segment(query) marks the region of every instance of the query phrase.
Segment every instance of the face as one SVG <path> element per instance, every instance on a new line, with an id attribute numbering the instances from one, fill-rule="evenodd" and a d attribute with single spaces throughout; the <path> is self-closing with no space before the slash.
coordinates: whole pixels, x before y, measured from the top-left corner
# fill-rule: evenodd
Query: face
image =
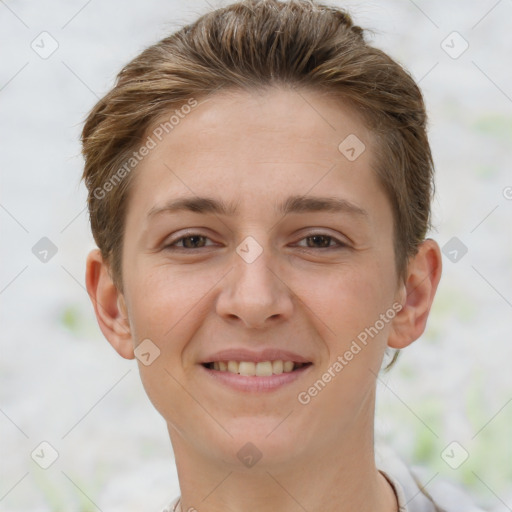
<path id="1" fill-rule="evenodd" d="M 126 221 L 123 254 L 123 296 L 133 349 L 145 340 L 146 363 L 158 354 L 151 364 L 138 363 L 142 382 L 151 401 L 167 422 L 173 443 L 202 456 L 228 464 L 242 464 L 236 454 L 249 441 L 258 448 L 267 464 L 292 462 L 306 456 L 310 459 L 356 434 L 372 420 L 375 383 L 397 307 L 404 297 L 395 272 L 393 246 L 393 220 L 391 207 L 374 174 L 372 135 L 350 107 L 318 93 L 277 90 L 269 92 L 220 92 L 191 111 L 136 168 Z M 205 366 L 219 360 L 235 371 L 264 374 L 244 376 Z M 290 372 L 281 371 L 280 360 L 308 363 Z"/>

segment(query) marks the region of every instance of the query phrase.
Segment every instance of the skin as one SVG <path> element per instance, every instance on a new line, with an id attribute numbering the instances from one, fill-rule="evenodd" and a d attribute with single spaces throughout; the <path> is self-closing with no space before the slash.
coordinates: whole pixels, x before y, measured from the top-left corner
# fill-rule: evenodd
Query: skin
<path id="1" fill-rule="evenodd" d="M 177 464 L 183 512 L 191 507 L 201 511 L 266 511 L 299 512 L 396 511 L 397 503 L 393 490 L 374 465 L 373 438 L 376 381 L 386 346 L 402 349 L 422 335 L 441 275 L 441 254 L 437 242 L 427 238 L 409 263 L 406 282 L 398 280 L 394 266 L 392 209 L 372 170 L 372 135 L 352 108 L 317 92 L 276 89 L 264 92 L 219 92 L 199 105 L 137 166 L 126 221 L 126 234 L 122 253 L 123 292 L 116 289 L 98 249 L 88 256 L 86 281 L 101 330 L 120 356 L 134 359 L 134 347 L 149 338 L 161 353 L 148 367 L 138 361 L 142 382 L 151 401 L 167 422 Z M 207 354 L 234 346 L 257 350 L 269 347 L 293 350 L 314 363 L 308 374 L 272 393 L 243 393 L 212 382 L 198 366 Z M 398 302 L 403 307 L 342 370 L 306 405 L 296 399 L 347 351 L 354 338 Z M 367 216 L 327 212 L 277 214 L 273 207 L 292 195 L 341 197 L 366 210 Z M 174 198 L 201 195 L 240 203 L 238 216 L 184 211 L 148 216 L 148 212 Z M 355 161 L 349 161 L 337 148 L 349 134 L 356 134 L 367 148 Z M 248 235 L 255 239 L 263 251 L 256 260 L 248 264 L 235 250 Z M 263 455 L 253 467 L 244 466 L 236 453 L 250 441 Z M 185 229 L 208 238 L 177 240 L 189 234 Z M 179 252 L 165 247 L 178 240 Z M 335 238 L 309 239 L 313 233 Z"/>

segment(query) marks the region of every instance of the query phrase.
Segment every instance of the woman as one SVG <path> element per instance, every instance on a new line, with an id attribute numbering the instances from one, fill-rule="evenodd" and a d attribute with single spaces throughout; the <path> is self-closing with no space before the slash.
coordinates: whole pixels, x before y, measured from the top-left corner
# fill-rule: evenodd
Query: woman
<path id="1" fill-rule="evenodd" d="M 386 54 L 366 43 L 363 32 L 343 10 L 311 1 L 246 0 L 212 12 L 144 51 L 120 72 L 116 85 L 89 113 L 82 136 L 91 225 L 98 247 L 87 258 L 87 285 L 102 332 L 122 357 L 138 359 L 142 382 L 151 401 L 166 421 L 175 456 L 181 492 L 168 510 L 230 511 L 440 511 L 442 496 L 431 495 L 404 466 L 393 460 L 375 462 L 374 423 L 376 381 L 387 349 L 403 349 L 422 335 L 442 272 L 439 244 L 425 236 L 429 228 L 433 183 L 433 163 L 426 131 L 426 114 L 421 92 L 409 74 Z"/>

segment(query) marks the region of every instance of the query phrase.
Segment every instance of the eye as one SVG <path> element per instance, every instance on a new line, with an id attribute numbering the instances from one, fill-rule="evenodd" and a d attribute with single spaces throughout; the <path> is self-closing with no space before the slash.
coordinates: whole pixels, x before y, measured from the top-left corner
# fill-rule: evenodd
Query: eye
<path id="1" fill-rule="evenodd" d="M 173 241 L 175 242 L 170 243 L 165 246 L 165 249 L 172 250 L 182 250 L 191 249 L 191 250 L 198 249 L 204 247 L 203 243 L 205 240 L 209 240 L 209 238 L 203 235 L 196 233 L 192 233 Z"/>
<path id="2" fill-rule="evenodd" d="M 306 246 L 297 245 L 308 249 L 331 249 L 347 247 L 347 244 L 332 236 L 324 233 L 311 233 L 299 241 L 306 241 Z M 163 247 L 167 250 L 195 250 L 207 247 L 206 242 L 209 238 L 198 233 L 192 233 L 179 238 Z M 336 244 L 331 245 L 331 241 Z M 208 244 L 211 246 L 216 244 Z"/>
<path id="3" fill-rule="evenodd" d="M 332 236 L 327 234 L 321 233 L 310 233 L 300 241 L 305 240 L 307 244 L 306 248 L 331 249 L 343 247 L 347 247 L 347 244 Z M 330 244 L 333 240 L 337 244 L 333 246 Z M 310 241 L 312 245 L 309 244 Z"/>

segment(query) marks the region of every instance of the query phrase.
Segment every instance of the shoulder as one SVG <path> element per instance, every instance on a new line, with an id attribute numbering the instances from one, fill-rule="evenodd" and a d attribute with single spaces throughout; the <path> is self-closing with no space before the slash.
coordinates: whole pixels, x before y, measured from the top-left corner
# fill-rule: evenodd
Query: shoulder
<path id="1" fill-rule="evenodd" d="M 435 503 L 439 506 L 441 511 L 450 512 L 454 512 L 462 510 L 466 512 L 486 512 L 481 507 L 477 506 L 474 499 L 468 491 L 456 484 L 440 477 L 433 478 L 432 471 L 429 472 L 426 468 L 418 466 L 411 466 L 409 469 L 410 473 L 415 477 L 418 482 L 427 482 L 432 479 L 427 488 L 428 492 Z"/>
<path id="2" fill-rule="evenodd" d="M 486 512 L 475 504 L 469 493 L 456 484 L 446 480 L 426 468 L 418 466 L 407 466 L 403 460 L 394 452 L 390 449 L 380 447 L 376 457 L 377 467 L 395 488 L 400 503 L 400 512 L 461 512 Z"/>
<path id="3" fill-rule="evenodd" d="M 169 504 L 163 509 L 159 512 L 174 512 L 174 510 L 179 500 L 179 496 L 175 498 L 174 497 L 173 501 Z"/>

